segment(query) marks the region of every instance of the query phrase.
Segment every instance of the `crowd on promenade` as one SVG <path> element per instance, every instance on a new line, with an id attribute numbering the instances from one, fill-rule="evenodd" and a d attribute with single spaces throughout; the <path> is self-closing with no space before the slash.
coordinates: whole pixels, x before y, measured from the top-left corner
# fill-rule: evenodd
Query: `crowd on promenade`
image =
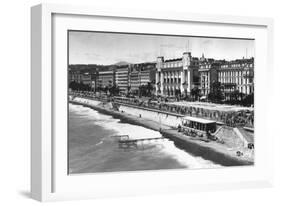
<path id="1" fill-rule="evenodd" d="M 247 127 L 254 128 L 254 111 L 245 109 L 236 111 L 222 111 L 214 109 L 210 109 L 202 108 L 188 104 L 187 106 L 182 105 L 168 104 L 170 103 L 160 100 L 156 100 L 139 98 L 135 97 L 127 98 L 129 97 L 109 97 L 105 95 L 101 95 L 97 96 L 92 92 L 72 92 L 71 95 L 77 96 L 97 99 L 103 101 L 108 101 L 121 104 L 128 104 L 140 107 L 154 109 L 162 111 L 184 115 L 192 116 L 207 119 L 214 120 L 225 124 L 232 127 Z"/>

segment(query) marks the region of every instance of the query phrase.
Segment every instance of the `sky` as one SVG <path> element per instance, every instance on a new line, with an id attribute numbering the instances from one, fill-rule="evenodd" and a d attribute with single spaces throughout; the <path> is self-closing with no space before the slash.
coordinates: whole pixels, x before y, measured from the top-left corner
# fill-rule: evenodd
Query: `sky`
<path id="1" fill-rule="evenodd" d="M 118 62 L 123 61 L 130 63 L 154 62 L 158 56 L 164 56 L 164 59 L 180 58 L 184 52 L 189 51 L 195 57 L 201 57 L 203 53 L 206 58 L 233 60 L 245 57 L 254 57 L 254 40 L 236 39 L 214 38 L 199 37 L 179 36 L 150 35 L 138 34 L 108 33 L 102 32 L 69 31 L 69 64 L 101 64 L 105 65 L 114 64 Z"/>

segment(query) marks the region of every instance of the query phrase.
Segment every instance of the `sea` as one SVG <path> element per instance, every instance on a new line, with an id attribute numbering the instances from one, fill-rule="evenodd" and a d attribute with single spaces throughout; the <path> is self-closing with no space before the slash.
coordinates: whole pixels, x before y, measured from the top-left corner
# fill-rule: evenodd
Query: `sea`
<path id="1" fill-rule="evenodd" d="M 221 166 L 213 162 L 191 154 L 175 146 L 174 142 L 168 139 L 149 140 L 141 141 L 132 146 L 126 147 L 120 145 L 118 141 L 121 138 L 117 135 L 128 135 L 130 140 L 137 139 L 162 137 L 159 132 L 126 122 L 106 114 L 103 114 L 91 108 L 80 105 L 69 103 L 68 139 L 68 168 L 69 174 L 96 173 L 130 171 L 153 170 L 182 169 L 192 169 L 217 168 Z"/>

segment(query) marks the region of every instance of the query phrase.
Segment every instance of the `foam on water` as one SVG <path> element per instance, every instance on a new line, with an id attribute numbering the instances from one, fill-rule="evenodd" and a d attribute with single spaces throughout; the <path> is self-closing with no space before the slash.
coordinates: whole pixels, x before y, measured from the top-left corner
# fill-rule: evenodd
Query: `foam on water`
<path id="1" fill-rule="evenodd" d="M 115 130 L 118 134 L 119 135 L 129 135 L 131 140 L 132 139 L 149 138 L 157 137 L 161 137 L 161 134 L 157 131 L 156 131 L 139 126 L 126 123 L 122 123 L 121 124 L 120 119 L 116 119 L 111 116 L 102 114 L 97 111 L 87 107 L 82 107 L 84 106 L 70 104 L 71 106 L 69 107 L 71 111 L 73 111 L 86 118 L 90 120 L 94 120 L 96 125 L 98 125 L 106 129 L 108 129 Z"/>
<path id="2" fill-rule="evenodd" d="M 90 108 L 81 106 L 82 105 L 76 105 L 70 104 L 69 109 L 72 112 L 74 112 L 86 118 L 91 121 L 94 121 L 94 124 L 98 125 L 103 128 L 112 130 L 116 131 L 117 135 L 129 135 L 130 139 L 137 139 L 146 138 L 161 137 L 161 134 L 157 131 L 156 131 L 139 126 L 120 122 L 120 119 L 116 119 L 111 116 L 100 113 Z M 154 146 L 158 148 L 158 155 L 168 156 L 173 158 L 181 164 L 188 168 L 192 169 L 207 168 L 217 168 L 222 166 L 217 164 L 216 164 L 208 160 L 206 160 L 200 157 L 194 156 L 176 147 L 172 141 L 168 140 L 160 140 L 158 141 L 144 141 L 143 144 L 146 145 L 150 145 Z M 106 137 L 95 145 L 103 144 L 105 139 L 111 137 Z"/>
<path id="3" fill-rule="evenodd" d="M 214 163 L 208 160 L 206 160 L 200 157 L 196 157 L 176 147 L 173 142 L 169 141 L 168 141 L 164 143 L 163 152 L 164 153 L 168 154 L 175 158 L 176 160 L 190 169 L 210 168 L 217 168 L 222 166 Z"/>

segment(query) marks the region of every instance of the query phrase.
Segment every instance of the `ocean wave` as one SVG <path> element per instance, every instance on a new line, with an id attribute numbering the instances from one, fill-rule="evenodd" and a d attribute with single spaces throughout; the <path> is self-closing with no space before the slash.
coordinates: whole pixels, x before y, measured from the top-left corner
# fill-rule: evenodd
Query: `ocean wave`
<path id="1" fill-rule="evenodd" d="M 222 167 L 222 166 L 211 161 L 203 159 L 202 157 L 194 156 L 176 147 L 172 141 L 168 141 L 163 143 L 164 148 L 163 146 L 162 152 L 171 156 L 176 159 L 179 163 L 186 166 L 187 168 L 192 169 L 215 168 Z"/>
<path id="2" fill-rule="evenodd" d="M 120 122 L 120 119 L 116 119 L 109 115 L 102 114 L 90 108 L 79 105 L 70 104 L 69 110 L 78 114 L 84 118 L 94 121 L 94 125 L 95 124 L 106 129 L 114 130 L 117 135 L 128 135 L 130 139 L 137 139 L 150 138 L 161 137 L 160 132 L 145 128 L 145 127 Z M 194 156 L 176 147 L 173 142 L 167 139 L 162 140 L 152 141 L 146 140 L 141 143 L 144 148 L 153 148 L 157 151 L 152 154 L 155 155 L 171 157 L 177 161 L 182 165 L 190 169 L 211 168 L 217 168 L 222 166 L 207 160 L 200 157 Z M 109 141 L 117 141 L 112 137 L 104 137 L 102 141 L 99 142 L 95 145 L 99 145 Z"/>

